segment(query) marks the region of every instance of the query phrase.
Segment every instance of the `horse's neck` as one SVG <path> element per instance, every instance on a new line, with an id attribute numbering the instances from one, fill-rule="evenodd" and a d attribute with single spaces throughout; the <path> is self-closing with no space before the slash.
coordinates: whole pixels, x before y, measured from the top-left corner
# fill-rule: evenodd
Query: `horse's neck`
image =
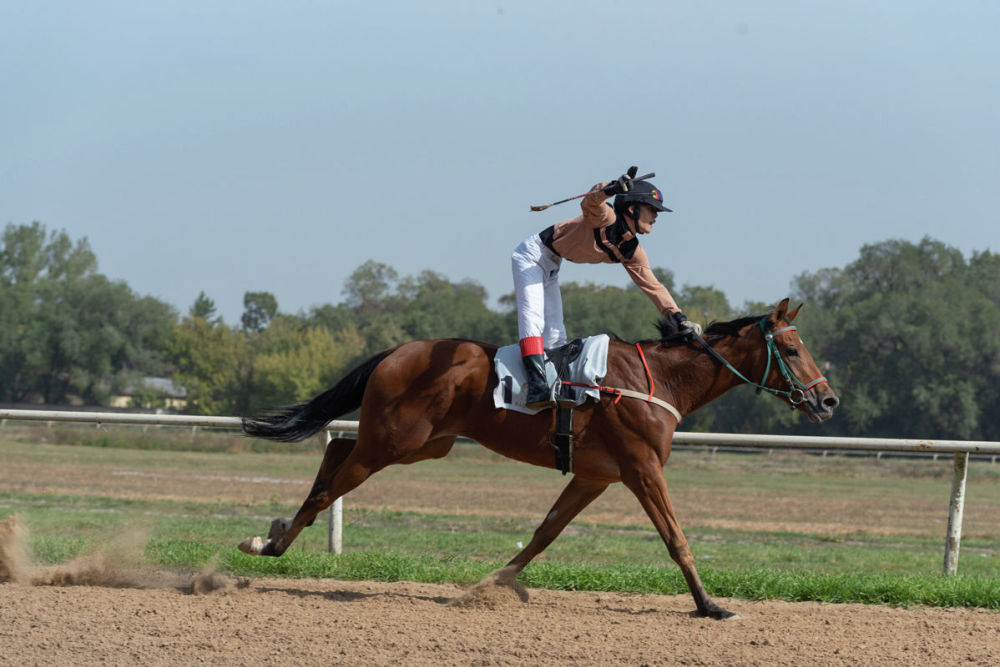
<path id="1" fill-rule="evenodd" d="M 671 394 L 673 404 L 684 414 L 688 414 L 714 400 L 734 387 L 743 384 L 743 380 L 701 348 L 698 343 L 662 349 L 656 356 L 657 369 L 652 372 Z M 743 337 L 725 336 L 711 342 L 713 349 L 745 376 L 756 381 L 761 371 L 753 372 L 760 363 L 760 354 L 764 347 Z"/>

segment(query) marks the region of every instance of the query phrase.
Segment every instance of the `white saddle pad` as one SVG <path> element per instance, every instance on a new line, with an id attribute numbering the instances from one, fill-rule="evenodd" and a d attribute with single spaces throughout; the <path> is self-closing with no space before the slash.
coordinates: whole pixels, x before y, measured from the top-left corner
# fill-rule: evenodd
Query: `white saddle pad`
<path id="1" fill-rule="evenodd" d="M 495 407 L 507 409 L 529 414 L 534 414 L 546 408 L 529 409 L 524 406 L 527 376 L 521 357 L 519 345 L 515 344 L 499 348 L 495 357 L 495 368 L 499 381 L 494 393 Z M 583 339 L 584 346 L 580 356 L 570 364 L 569 377 L 564 379 L 588 385 L 600 385 L 607 371 L 607 353 L 609 345 L 609 336 L 602 334 Z M 600 392 L 596 389 L 574 388 L 577 395 L 576 405 L 582 404 L 588 397 L 596 401 L 600 399 Z M 558 378 L 555 368 L 546 355 L 546 381 L 550 387 Z"/>

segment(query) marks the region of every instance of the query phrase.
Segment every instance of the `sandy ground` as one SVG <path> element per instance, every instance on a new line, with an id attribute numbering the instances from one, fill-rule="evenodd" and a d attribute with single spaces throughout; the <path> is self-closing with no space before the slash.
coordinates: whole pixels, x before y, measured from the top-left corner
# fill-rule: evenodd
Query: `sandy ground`
<path id="1" fill-rule="evenodd" d="M 451 586 L 421 584 L 261 579 L 243 588 L 227 587 L 199 596 L 176 587 L 147 589 L 100 586 L 36 586 L 12 583 L 0 584 L 0 665 L 197 664 L 522 665 L 526 664 L 851 665 L 1000 665 L 1000 613 L 969 610 L 909 610 L 870 606 L 719 600 L 742 617 L 720 623 L 690 616 L 693 604 L 688 596 L 649 596 L 531 590 L 525 603 L 512 590 L 486 586 L 470 593 Z"/>

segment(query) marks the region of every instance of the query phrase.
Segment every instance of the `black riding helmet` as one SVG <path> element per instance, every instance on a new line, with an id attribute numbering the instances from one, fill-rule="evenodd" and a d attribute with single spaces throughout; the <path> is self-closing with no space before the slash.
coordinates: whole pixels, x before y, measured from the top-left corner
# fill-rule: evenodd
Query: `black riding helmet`
<path id="1" fill-rule="evenodd" d="M 663 197 L 661 191 L 647 181 L 637 181 L 629 192 L 623 194 L 619 194 L 615 197 L 613 207 L 617 214 L 629 213 L 630 206 L 637 204 L 646 204 L 651 206 L 658 211 L 665 212 L 672 212 L 672 210 L 663 206 Z"/>

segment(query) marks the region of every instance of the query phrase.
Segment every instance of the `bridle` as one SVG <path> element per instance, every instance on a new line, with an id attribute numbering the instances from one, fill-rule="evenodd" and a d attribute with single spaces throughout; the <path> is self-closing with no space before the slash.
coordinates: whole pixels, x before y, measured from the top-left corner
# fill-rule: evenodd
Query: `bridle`
<path id="1" fill-rule="evenodd" d="M 766 325 L 767 317 L 761 319 L 758 323 L 764 336 L 765 343 L 767 350 L 767 362 L 761 382 L 757 383 L 747 378 L 708 344 L 699 334 L 692 331 L 691 335 L 703 346 L 706 351 L 747 384 L 753 385 L 758 393 L 762 390 L 787 399 L 793 409 L 802 403 L 805 399 L 805 393 L 810 389 L 820 383 L 827 382 L 827 378 L 821 376 L 807 383 L 803 383 L 794 373 L 783 358 L 778 350 L 774 338 L 780 334 L 790 331 L 797 331 L 796 327 L 792 325 L 787 326 L 777 331 L 769 331 Z M 776 365 L 788 386 L 789 390 L 780 390 L 769 387 L 763 384 L 767 379 L 770 371 L 772 360 L 776 360 Z"/>

